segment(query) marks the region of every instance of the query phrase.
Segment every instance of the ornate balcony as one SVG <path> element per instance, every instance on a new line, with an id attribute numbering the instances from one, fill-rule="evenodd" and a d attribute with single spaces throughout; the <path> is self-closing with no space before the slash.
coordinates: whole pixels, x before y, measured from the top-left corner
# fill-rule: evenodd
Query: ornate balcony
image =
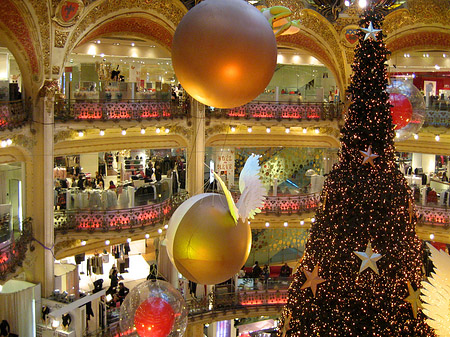
<path id="1" fill-rule="evenodd" d="M 262 119 L 268 120 L 272 119 L 280 121 L 285 120 L 296 120 L 300 121 L 305 120 L 338 120 L 342 118 L 342 104 L 338 103 L 310 103 L 306 102 L 302 103 L 276 102 L 269 102 L 260 101 L 256 102 L 251 102 L 240 107 L 229 109 L 216 109 L 208 107 L 206 111 L 207 116 L 218 118 L 223 118 L 248 119 L 252 118 L 257 120 Z"/>
<path id="2" fill-rule="evenodd" d="M 27 106 L 23 100 L 17 101 L 0 102 L 0 132 L 7 129 L 11 130 L 15 128 L 23 126 L 29 119 L 31 114 Z"/>
<path id="3" fill-rule="evenodd" d="M 32 239 L 32 225 L 31 220 L 32 219 L 28 218 L 23 221 L 23 230 L 18 238 L 13 238 L 4 242 L 0 243 L 0 280 L 5 280 L 8 275 L 14 273 L 18 267 L 22 266 L 26 253 L 28 249 L 28 246 Z"/>
<path id="4" fill-rule="evenodd" d="M 169 101 L 159 100 L 129 100 L 113 101 L 91 100 L 57 100 L 55 103 L 55 110 L 54 112 L 55 120 L 64 122 L 69 121 L 120 120 L 138 120 L 153 119 L 155 120 L 173 118 L 183 118 L 186 114 L 186 107 L 174 104 Z"/>
<path id="5" fill-rule="evenodd" d="M 427 112 L 424 124 L 424 127 L 446 127 L 446 128 L 450 127 L 450 105 L 446 106 L 442 105 L 439 110 L 432 109 L 428 109 Z"/>
<path id="6" fill-rule="evenodd" d="M 169 217 L 182 202 L 187 199 L 187 194 L 179 194 L 160 203 L 149 205 L 125 209 L 101 210 L 73 210 L 55 211 L 54 215 L 55 223 L 55 231 L 65 234 L 68 231 L 81 231 L 96 232 L 100 231 L 105 232 L 114 230 L 119 231 L 125 229 L 130 230 L 150 226 L 154 226 L 163 222 L 165 218 Z"/>

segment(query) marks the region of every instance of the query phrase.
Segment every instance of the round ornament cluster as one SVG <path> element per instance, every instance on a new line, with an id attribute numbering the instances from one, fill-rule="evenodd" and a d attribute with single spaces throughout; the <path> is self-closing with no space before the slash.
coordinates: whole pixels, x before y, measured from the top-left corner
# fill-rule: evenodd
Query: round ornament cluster
<path id="1" fill-rule="evenodd" d="M 245 1 L 239 0 L 204 0 L 194 7 L 183 17 L 175 32 L 172 45 L 172 61 L 174 70 L 179 81 L 185 90 L 194 98 L 201 103 L 218 108 L 230 108 L 243 105 L 254 99 L 266 88 L 272 77 L 276 66 L 277 52 L 276 40 L 271 26 L 268 21 L 260 11 Z"/>
<path id="2" fill-rule="evenodd" d="M 390 96 L 390 102 L 393 106 L 391 109 L 391 114 L 393 118 L 393 123 L 397 125 L 396 129 L 396 141 L 402 141 L 408 139 L 414 134 L 418 133 L 424 123 L 426 114 L 425 103 L 423 96 L 417 87 L 414 86 L 410 80 L 393 79 L 387 89 Z"/>
<path id="3" fill-rule="evenodd" d="M 187 325 L 187 309 L 184 300 L 179 291 L 167 282 L 159 280 L 150 280 L 142 283 L 132 289 L 125 299 L 120 309 L 120 325 L 122 332 L 126 333 L 137 332 L 138 336 L 143 337 L 182 337 Z"/>

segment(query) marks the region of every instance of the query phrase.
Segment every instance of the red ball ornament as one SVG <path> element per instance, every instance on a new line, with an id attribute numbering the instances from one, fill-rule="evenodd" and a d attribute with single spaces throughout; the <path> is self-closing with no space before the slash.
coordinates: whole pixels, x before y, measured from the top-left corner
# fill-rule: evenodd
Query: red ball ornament
<path id="1" fill-rule="evenodd" d="M 141 303 L 135 313 L 134 322 L 137 333 L 141 337 L 166 337 L 171 333 L 175 319 L 175 314 L 171 305 L 163 299 L 158 297 L 151 297 Z"/>
<path id="2" fill-rule="evenodd" d="M 395 130 L 398 130 L 406 126 L 411 121 L 413 113 L 413 108 L 411 103 L 407 96 L 399 93 L 391 93 L 389 96 L 389 103 L 394 107 L 391 107 L 391 112 L 393 123 L 395 126 Z"/>

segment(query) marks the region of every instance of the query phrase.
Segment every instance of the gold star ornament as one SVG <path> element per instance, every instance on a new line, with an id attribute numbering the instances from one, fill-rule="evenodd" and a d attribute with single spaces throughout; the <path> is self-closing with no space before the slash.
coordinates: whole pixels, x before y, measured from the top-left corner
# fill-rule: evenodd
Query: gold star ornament
<path id="1" fill-rule="evenodd" d="M 373 38 L 374 41 L 377 41 L 376 34 L 382 30 L 380 29 L 374 29 L 373 24 L 371 21 L 368 28 L 359 28 L 366 34 L 364 40 L 366 40 L 369 38 Z"/>
<path id="2" fill-rule="evenodd" d="M 292 317 L 292 313 L 290 313 L 286 319 L 283 326 L 282 333 L 282 337 L 285 337 L 288 330 L 289 331 L 291 329 L 290 326 L 290 321 Z"/>
<path id="3" fill-rule="evenodd" d="M 373 270 L 376 274 L 379 274 L 378 268 L 376 264 L 377 261 L 382 258 L 381 254 L 374 253 L 371 246 L 371 243 L 369 242 L 366 248 L 365 252 L 360 252 L 354 251 L 355 256 L 356 255 L 362 260 L 360 268 L 359 273 L 362 273 L 365 269 L 369 268 Z"/>
<path id="4" fill-rule="evenodd" d="M 409 292 L 409 296 L 403 300 L 410 303 L 412 307 L 414 318 L 417 318 L 417 313 L 419 308 L 423 310 L 422 302 L 421 304 L 420 297 L 420 289 L 416 290 L 415 292 L 413 288 L 409 281 L 407 281 L 408 290 Z"/>
<path id="5" fill-rule="evenodd" d="M 373 167 L 375 167 L 375 165 L 373 161 L 376 158 L 380 156 L 378 155 L 373 153 L 371 145 L 370 144 L 367 151 L 360 151 L 360 152 L 363 156 L 363 160 L 362 165 L 368 163 Z"/>
<path id="6" fill-rule="evenodd" d="M 319 271 L 319 264 L 317 264 L 314 268 L 313 272 L 310 272 L 306 270 L 303 270 L 304 273 L 307 279 L 303 285 L 301 287 L 302 290 L 307 288 L 311 288 L 314 297 L 315 297 L 318 285 L 326 281 L 327 280 L 323 279 L 318 275 Z"/>
<path id="7" fill-rule="evenodd" d="M 414 207 L 413 203 L 411 199 L 410 198 L 408 202 L 409 204 L 408 208 L 409 216 L 409 220 L 411 224 L 412 222 L 412 221 L 414 214 Z"/>

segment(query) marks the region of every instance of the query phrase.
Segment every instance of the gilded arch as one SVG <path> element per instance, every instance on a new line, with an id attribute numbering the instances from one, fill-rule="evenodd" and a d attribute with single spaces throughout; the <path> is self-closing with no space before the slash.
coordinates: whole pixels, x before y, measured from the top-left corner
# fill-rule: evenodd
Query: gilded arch
<path id="1" fill-rule="evenodd" d="M 39 81 L 42 77 L 42 65 L 38 57 L 37 49 L 35 42 L 39 40 L 36 34 L 36 28 L 31 20 L 29 13 L 25 13 L 26 9 L 22 6 L 18 6 L 9 0 L 2 0 L 0 4 L 0 30 L 3 34 L 0 34 L 0 41 L 10 50 L 17 62 L 23 79 L 23 84 L 28 93 L 31 93 L 31 86 L 32 80 Z"/>

